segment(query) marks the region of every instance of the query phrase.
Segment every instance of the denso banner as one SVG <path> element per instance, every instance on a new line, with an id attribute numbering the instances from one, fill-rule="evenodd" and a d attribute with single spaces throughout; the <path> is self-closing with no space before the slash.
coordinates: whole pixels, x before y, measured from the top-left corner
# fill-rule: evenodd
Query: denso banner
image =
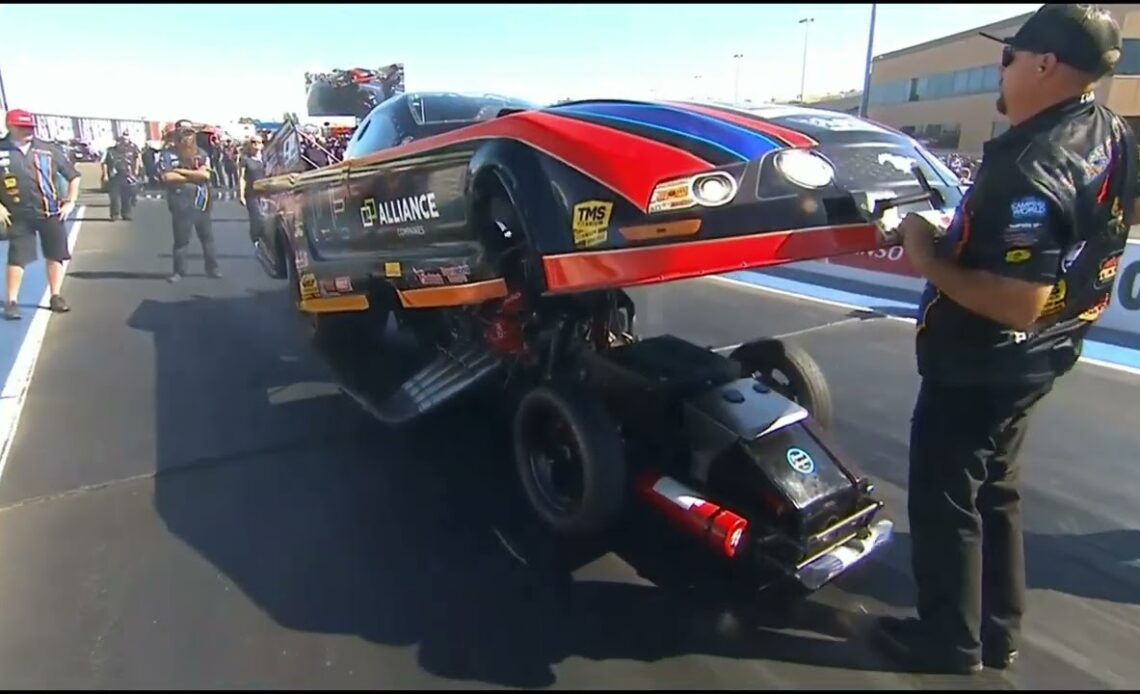
<path id="1" fill-rule="evenodd" d="M 902 247 L 892 247 L 824 260 L 795 264 L 791 266 L 819 275 L 860 282 L 873 286 L 910 291 L 920 293 L 925 283 L 914 271 L 907 260 Z M 1140 240 L 1129 240 L 1117 270 L 1116 281 L 1110 306 L 1097 321 L 1096 326 L 1140 336 Z"/>

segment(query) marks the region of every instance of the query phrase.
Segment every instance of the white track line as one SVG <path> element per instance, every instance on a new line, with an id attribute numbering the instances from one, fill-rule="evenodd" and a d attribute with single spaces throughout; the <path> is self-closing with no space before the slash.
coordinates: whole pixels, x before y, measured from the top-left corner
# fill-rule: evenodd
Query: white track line
<path id="1" fill-rule="evenodd" d="M 30 321 L 29 326 L 0 395 L 0 481 L 3 475 L 35 368 L 52 314 L 50 310 L 37 308 Z M 79 206 L 76 211 L 69 234 L 69 254 L 73 253 L 78 238 L 85 206 Z M 45 285 L 44 292 L 36 306 L 44 306 L 50 301 L 50 286 Z M 64 277 L 70 264 L 70 260 L 63 263 Z"/>
<path id="2" fill-rule="evenodd" d="M 710 276 L 701 279 L 725 283 L 739 287 L 782 296 L 850 310 L 868 311 L 872 310 L 867 307 L 814 297 L 785 290 L 772 288 L 726 277 Z M 1125 365 L 1108 362 L 1088 357 L 1082 356 L 1080 362 L 1133 375 L 1140 376 L 1140 369 Z M 880 314 L 886 319 L 908 323 L 912 325 L 916 323 L 916 319 L 886 314 Z"/>

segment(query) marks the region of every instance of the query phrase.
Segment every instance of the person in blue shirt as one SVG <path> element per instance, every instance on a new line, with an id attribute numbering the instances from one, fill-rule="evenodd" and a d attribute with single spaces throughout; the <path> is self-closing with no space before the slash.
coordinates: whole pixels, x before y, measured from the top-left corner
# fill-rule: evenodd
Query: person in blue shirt
<path id="1" fill-rule="evenodd" d="M 220 278 L 210 214 L 212 205 L 210 186 L 211 173 L 209 154 L 198 146 L 194 129 L 182 128 L 176 132 L 172 143 L 161 152 L 158 159 L 159 178 L 165 189 L 168 206 L 172 216 L 173 242 L 173 272 L 169 278 L 169 282 L 176 282 L 186 275 L 186 258 L 192 231 L 196 232 L 202 246 L 207 276 Z"/>

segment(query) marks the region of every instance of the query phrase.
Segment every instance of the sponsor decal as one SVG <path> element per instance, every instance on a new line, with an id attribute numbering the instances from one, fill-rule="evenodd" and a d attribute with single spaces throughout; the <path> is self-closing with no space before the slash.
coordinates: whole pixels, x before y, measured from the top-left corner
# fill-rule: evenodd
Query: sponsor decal
<path id="1" fill-rule="evenodd" d="M 1061 279 L 1053 288 L 1045 303 L 1041 313 L 1041 317 L 1045 317 L 1053 315 L 1061 311 L 1064 307 L 1067 294 L 1067 280 Z"/>
<path id="2" fill-rule="evenodd" d="M 1047 213 L 1047 202 L 1042 198 L 1034 196 L 1026 196 L 1013 201 L 1011 204 L 1011 218 L 1016 221 L 1040 220 L 1046 217 Z"/>
<path id="3" fill-rule="evenodd" d="M 1111 283 L 1117 274 L 1120 262 L 1120 255 L 1116 255 L 1102 262 L 1098 270 L 1097 286 L 1100 287 Z"/>
<path id="4" fill-rule="evenodd" d="M 1106 295 L 1092 307 L 1079 315 L 1078 317 L 1080 321 L 1092 322 L 1097 320 L 1109 306 L 1111 302 L 1111 297 Z"/>
<path id="5" fill-rule="evenodd" d="M 437 270 L 426 270 L 418 268 L 413 268 L 412 272 L 420 285 L 425 287 L 434 286 L 442 286 L 446 283 L 442 274 Z"/>
<path id="6" fill-rule="evenodd" d="M 1083 171 L 1086 183 L 1093 181 L 1100 177 L 1107 170 L 1110 160 L 1110 155 L 1113 143 L 1109 140 L 1101 143 L 1091 152 L 1089 156 L 1083 163 Z"/>
<path id="7" fill-rule="evenodd" d="M 439 271 L 449 284 L 460 284 L 465 283 L 469 280 L 470 268 L 468 264 L 464 263 L 463 264 L 441 267 Z"/>
<path id="8" fill-rule="evenodd" d="M 12 190 L 18 188 L 18 183 L 17 179 L 13 176 L 6 176 L 4 179 L 4 187 L 9 190 Z"/>
<path id="9" fill-rule="evenodd" d="M 384 275 L 388 278 L 397 278 L 402 277 L 402 270 L 401 263 L 397 262 L 384 262 Z"/>
<path id="10" fill-rule="evenodd" d="M 301 298 L 305 300 L 317 298 L 321 295 L 316 276 L 310 272 L 302 274 L 299 281 Z"/>
<path id="11" fill-rule="evenodd" d="M 803 115 L 797 115 L 786 118 L 790 122 L 836 132 L 884 132 L 882 129 L 862 120 L 843 115 L 813 115 L 809 116 Z"/>
<path id="12" fill-rule="evenodd" d="M 396 227 L 396 233 L 397 237 L 402 238 L 410 236 L 422 236 L 426 234 L 425 228 L 421 225 L 416 225 L 412 226 Z"/>
<path id="13" fill-rule="evenodd" d="M 648 208 L 649 214 L 679 210 L 693 207 L 697 204 L 695 198 L 692 194 L 692 177 L 682 180 L 674 181 L 661 184 L 654 189 Z"/>
<path id="14" fill-rule="evenodd" d="M 1019 264 L 1028 261 L 1031 257 L 1031 253 L 1028 249 L 1020 248 L 1016 248 L 1008 251 L 1005 255 L 1005 262 L 1009 264 Z"/>
<path id="15" fill-rule="evenodd" d="M 354 291 L 350 277 L 342 276 L 335 278 L 334 283 L 335 290 L 339 292 L 345 293 Z"/>
<path id="16" fill-rule="evenodd" d="M 904 174 L 910 174 L 917 163 L 913 158 L 903 156 L 890 153 L 882 153 L 878 155 L 877 160 L 880 165 L 888 166 L 894 168 Z"/>
<path id="17" fill-rule="evenodd" d="M 596 246 L 606 242 L 608 235 L 608 229 L 614 203 L 594 200 L 580 203 L 574 206 L 572 214 L 572 229 L 574 246 L 578 248 L 586 248 Z"/>
<path id="18" fill-rule="evenodd" d="M 1124 212 L 1121 206 L 1119 197 L 1114 199 L 1110 212 L 1109 229 L 1110 234 L 1117 236 L 1123 235 L 1128 233 L 1128 226 L 1125 222 L 1124 217 Z"/>
<path id="19" fill-rule="evenodd" d="M 361 203 L 361 222 L 366 229 L 376 225 L 387 226 L 415 221 L 425 221 L 439 218 L 439 213 L 436 206 L 436 198 L 434 192 L 388 200 L 378 201 L 370 196 Z"/>
<path id="20" fill-rule="evenodd" d="M 310 256 L 306 250 L 297 250 L 295 253 L 295 264 L 297 269 L 304 269 L 310 265 Z"/>
<path id="21" fill-rule="evenodd" d="M 814 461 L 810 455 L 802 449 L 794 446 L 786 451 L 786 459 L 790 467 L 804 475 L 812 474 L 815 470 Z"/>
<path id="22" fill-rule="evenodd" d="M 1069 271 L 1080 255 L 1083 251 L 1086 245 L 1086 241 L 1081 241 L 1068 251 L 1062 259 L 1061 268 L 1063 273 Z"/>
<path id="23" fill-rule="evenodd" d="M 1038 222 L 1024 222 L 1009 225 L 1003 233 L 1002 239 L 1007 246 L 1032 246 L 1039 238 L 1041 233 L 1045 228 L 1045 224 Z"/>

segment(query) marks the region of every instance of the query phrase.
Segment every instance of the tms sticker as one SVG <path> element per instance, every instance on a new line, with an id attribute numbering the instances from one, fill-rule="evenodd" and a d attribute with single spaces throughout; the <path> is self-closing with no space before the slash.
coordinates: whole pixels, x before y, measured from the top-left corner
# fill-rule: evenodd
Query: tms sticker
<path id="1" fill-rule="evenodd" d="M 1009 264 L 1019 264 L 1028 261 L 1031 257 L 1031 252 L 1027 249 L 1019 248 L 1010 250 L 1005 255 L 1005 261 Z"/>
<path id="2" fill-rule="evenodd" d="M 573 240 L 575 247 L 584 248 L 600 245 L 608 239 L 608 230 L 613 206 L 613 202 L 597 201 L 587 201 L 575 205 L 573 209 L 572 226 Z"/>
<path id="3" fill-rule="evenodd" d="M 390 278 L 398 278 L 402 276 L 402 268 L 400 262 L 384 262 L 384 269 L 385 277 Z"/>
<path id="4" fill-rule="evenodd" d="M 303 300 L 319 298 L 320 292 L 316 276 L 313 273 L 309 272 L 302 275 L 299 282 L 302 301 Z"/>
<path id="5" fill-rule="evenodd" d="M 815 469 L 812 457 L 805 451 L 800 448 L 793 447 L 787 450 L 786 455 L 786 459 L 790 467 L 799 472 L 806 475 L 813 473 Z"/>
<path id="6" fill-rule="evenodd" d="M 1014 220 L 1021 220 L 1040 219 L 1045 217 L 1047 213 L 1047 203 L 1043 198 L 1029 196 L 1015 200 L 1011 205 L 1011 215 Z"/>

